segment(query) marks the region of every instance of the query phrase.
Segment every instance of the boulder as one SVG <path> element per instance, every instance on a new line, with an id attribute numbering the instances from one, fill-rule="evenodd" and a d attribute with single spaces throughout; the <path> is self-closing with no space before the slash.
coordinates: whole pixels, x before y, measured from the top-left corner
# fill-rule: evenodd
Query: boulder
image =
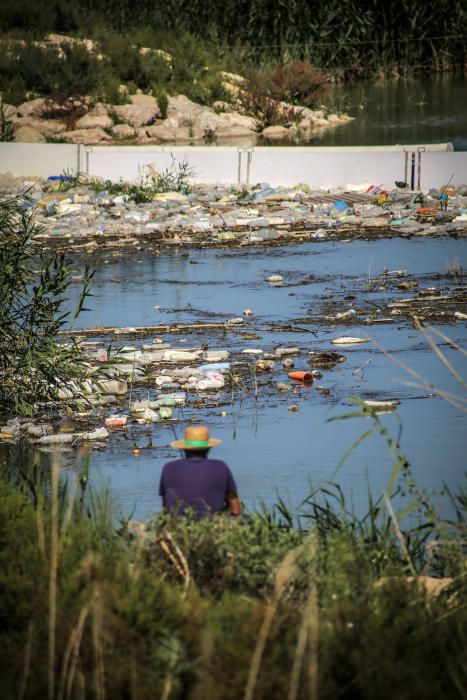
<path id="1" fill-rule="evenodd" d="M 155 139 L 161 143 L 186 142 L 193 140 L 199 140 L 203 138 L 204 132 L 197 128 L 189 127 L 182 127 L 166 126 L 165 123 L 148 127 L 145 130 L 146 135 L 151 139 Z"/>
<path id="2" fill-rule="evenodd" d="M 3 102 L 2 103 L 0 99 L 0 108 L 2 108 L 4 117 L 8 120 L 11 120 L 18 116 L 18 112 L 17 107 L 14 106 L 7 103 Z"/>
<path id="3" fill-rule="evenodd" d="M 109 116 L 105 115 L 101 115 L 90 112 L 77 120 L 75 125 L 76 129 L 102 129 L 109 128 L 113 126 L 113 121 Z"/>
<path id="4" fill-rule="evenodd" d="M 225 116 L 226 121 L 227 120 L 229 125 L 233 127 L 241 127 L 250 131 L 256 131 L 256 121 L 254 117 L 244 115 L 237 112 L 233 112 Z"/>
<path id="5" fill-rule="evenodd" d="M 89 112 L 89 114 L 103 116 L 108 116 L 109 112 L 109 106 L 101 102 L 97 102 L 92 108 Z"/>
<path id="6" fill-rule="evenodd" d="M 288 128 L 282 126 L 276 125 L 278 126 L 270 126 L 265 128 L 262 132 L 262 137 L 272 140 L 279 140 L 290 137 L 290 132 Z"/>
<path id="7" fill-rule="evenodd" d="M 325 128 L 331 126 L 328 120 L 323 118 L 324 119 L 319 118 L 314 120 L 313 125 L 314 128 Z"/>
<path id="8" fill-rule="evenodd" d="M 140 93 L 134 94 L 129 96 L 130 103 L 134 105 L 143 106 L 158 107 L 157 101 L 154 96 L 147 95 Z"/>
<path id="9" fill-rule="evenodd" d="M 251 129 L 238 125 L 233 125 L 216 130 L 216 137 L 224 139 L 229 138 L 252 138 L 255 136 Z"/>
<path id="10" fill-rule="evenodd" d="M 56 135 L 66 131 L 66 125 L 64 122 L 57 120 L 48 120 L 36 119 L 32 117 L 20 117 L 12 121 L 13 127 L 16 131 L 23 127 L 29 127 L 38 131 L 45 135 Z"/>
<path id="11" fill-rule="evenodd" d="M 115 139 L 127 139 L 134 138 L 136 135 L 135 129 L 131 126 L 127 124 L 120 124 L 112 126 L 112 133 Z"/>
<path id="12" fill-rule="evenodd" d="M 92 144 L 96 144 L 105 141 L 110 140 L 110 136 L 106 132 L 99 128 L 93 129 L 82 129 L 66 132 L 63 135 L 63 139 L 70 143 Z"/>
<path id="13" fill-rule="evenodd" d="M 21 126 L 15 133 L 15 142 L 36 143 L 45 143 L 46 139 L 44 135 L 38 130 L 29 126 Z"/>
<path id="14" fill-rule="evenodd" d="M 36 98 L 36 99 L 23 103 L 19 106 L 17 110 L 21 117 L 37 117 L 39 118 L 45 115 L 49 110 L 49 105 L 50 101 L 45 98 Z"/>
<path id="15" fill-rule="evenodd" d="M 159 107 L 157 103 L 153 105 L 145 105 L 143 106 L 135 104 L 127 105 L 118 105 L 113 108 L 119 120 L 129 124 L 134 127 L 139 127 L 153 124 L 157 118 L 161 115 Z"/>

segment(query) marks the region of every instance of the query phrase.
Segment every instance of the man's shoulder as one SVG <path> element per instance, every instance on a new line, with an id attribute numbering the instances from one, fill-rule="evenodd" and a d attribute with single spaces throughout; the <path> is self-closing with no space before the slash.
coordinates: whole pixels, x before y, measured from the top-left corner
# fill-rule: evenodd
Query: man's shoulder
<path id="1" fill-rule="evenodd" d="M 207 460 L 211 465 L 221 469 L 228 470 L 230 470 L 227 464 L 222 460 L 214 459 L 210 459 L 208 460 Z"/>
<path id="2" fill-rule="evenodd" d="M 172 460 L 164 464 L 163 469 L 166 469 L 178 466 L 178 465 L 183 463 L 187 460 L 181 459 L 175 459 L 177 460 Z"/>

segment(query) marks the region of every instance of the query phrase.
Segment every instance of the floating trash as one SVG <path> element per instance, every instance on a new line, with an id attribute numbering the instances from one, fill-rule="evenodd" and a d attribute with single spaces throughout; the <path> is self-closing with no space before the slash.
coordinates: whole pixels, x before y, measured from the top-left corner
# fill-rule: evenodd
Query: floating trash
<path id="1" fill-rule="evenodd" d="M 330 342 L 336 345 L 349 345 L 360 344 L 370 342 L 371 338 L 363 338 L 348 336 L 342 336 L 331 340 Z"/>

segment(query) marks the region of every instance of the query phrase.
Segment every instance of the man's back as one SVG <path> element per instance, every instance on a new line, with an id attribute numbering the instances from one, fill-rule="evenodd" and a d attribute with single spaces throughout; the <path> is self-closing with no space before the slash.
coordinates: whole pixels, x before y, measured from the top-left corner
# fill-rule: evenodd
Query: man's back
<path id="1" fill-rule="evenodd" d="M 181 512 L 191 509 L 200 516 L 216 513 L 223 511 L 231 495 L 236 495 L 237 488 L 230 470 L 225 462 L 196 455 L 167 463 L 162 470 L 159 493 L 162 498 L 167 509 Z"/>

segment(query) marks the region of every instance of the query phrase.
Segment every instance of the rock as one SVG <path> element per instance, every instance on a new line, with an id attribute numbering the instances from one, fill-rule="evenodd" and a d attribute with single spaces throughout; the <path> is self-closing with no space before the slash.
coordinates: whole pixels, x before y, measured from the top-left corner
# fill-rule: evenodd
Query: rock
<path id="1" fill-rule="evenodd" d="M 234 138 L 239 139 L 246 138 L 250 138 L 254 136 L 254 134 L 252 130 L 246 127 L 238 125 L 233 125 L 220 128 L 215 130 L 215 134 L 216 138 Z"/>
<path id="2" fill-rule="evenodd" d="M 92 108 L 89 113 L 95 116 L 108 116 L 109 114 L 109 107 L 105 103 L 99 102 L 92 107 Z"/>
<path id="3" fill-rule="evenodd" d="M 256 120 L 252 117 L 246 115 L 240 114 L 237 112 L 233 112 L 224 116 L 231 128 L 236 127 L 242 127 L 251 131 L 254 132 L 256 131 Z"/>
<path id="4" fill-rule="evenodd" d="M 158 107 L 157 99 L 153 96 L 147 95 L 141 93 L 137 93 L 129 96 L 131 104 L 144 107 Z"/>
<path id="5" fill-rule="evenodd" d="M 13 120 L 16 116 L 17 118 L 18 112 L 17 107 L 14 106 L 4 102 L 3 103 L 0 99 L 0 103 L 3 110 L 4 117 L 8 120 Z"/>
<path id="6" fill-rule="evenodd" d="M 76 121 L 76 129 L 102 129 L 109 128 L 113 126 L 113 121 L 109 116 L 90 113 L 88 113 Z"/>
<path id="7" fill-rule="evenodd" d="M 126 105 L 118 105 L 113 108 L 118 119 L 134 127 L 138 127 L 152 125 L 161 114 L 159 107 L 157 103 L 153 105 L 140 105 L 136 104 Z"/>
<path id="8" fill-rule="evenodd" d="M 198 104 L 192 101 L 184 95 L 180 95 L 173 97 L 169 97 L 168 102 L 166 125 L 173 127 L 182 127 L 205 129 L 216 129 L 221 127 L 228 126 L 228 115 L 218 115 L 210 108 Z"/>
<path id="9" fill-rule="evenodd" d="M 34 117 L 39 118 L 46 115 L 49 111 L 50 100 L 48 100 L 45 98 L 39 98 L 23 103 L 18 107 L 17 112 L 23 117 Z"/>
<path id="10" fill-rule="evenodd" d="M 200 129 L 191 127 L 171 127 L 160 124 L 147 127 L 144 131 L 147 137 L 154 139 L 161 143 L 186 142 L 193 140 L 199 140 L 203 138 L 204 134 Z"/>
<path id="11" fill-rule="evenodd" d="M 331 126 L 331 125 L 327 119 L 321 118 L 323 119 L 316 119 L 313 123 L 313 127 L 316 128 L 322 128 Z"/>
<path id="12" fill-rule="evenodd" d="M 127 124 L 117 124 L 112 127 L 112 133 L 115 138 L 119 140 L 124 139 L 128 139 L 136 137 L 136 132 L 134 128 Z"/>
<path id="13" fill-rule="evenodd" d="M 49 119 L 49 120 L 30 117 L 20 117 L 12 121 L 14 129 L 16 130 L 22 127 L 29 127 L 37 130 L 45 135 L 56 135 L 64 132 L 67 128 L 65 122 L 57 120 Z"/>
<path id="14" fill-rule="evenodd" d="M 272 140 L 279 140 L 290 137 L 290 132 L 288 128 L 281 126 L 270 126 L 265 128 L 262 132 L 262 137 Z"/>
<path id="15" fill-rule="evenodd" d="M 46 139 L 44 135 L 38 130 L 28 126 L 21 126 L 15 133 L 15 138 L 14 136 L 16 142 L 37 143 L 46 143 Z"/>
<path id="16" fill-rule="evenodd" d="M 90 129 L 82 129 L 66 132 L 63 135 L 63 139 L 68 142 L 74 143 L 91 144 L 99 143 L 103 141 L 109 141 L 111 138 L 106 132 L 99 128 Z"/>

